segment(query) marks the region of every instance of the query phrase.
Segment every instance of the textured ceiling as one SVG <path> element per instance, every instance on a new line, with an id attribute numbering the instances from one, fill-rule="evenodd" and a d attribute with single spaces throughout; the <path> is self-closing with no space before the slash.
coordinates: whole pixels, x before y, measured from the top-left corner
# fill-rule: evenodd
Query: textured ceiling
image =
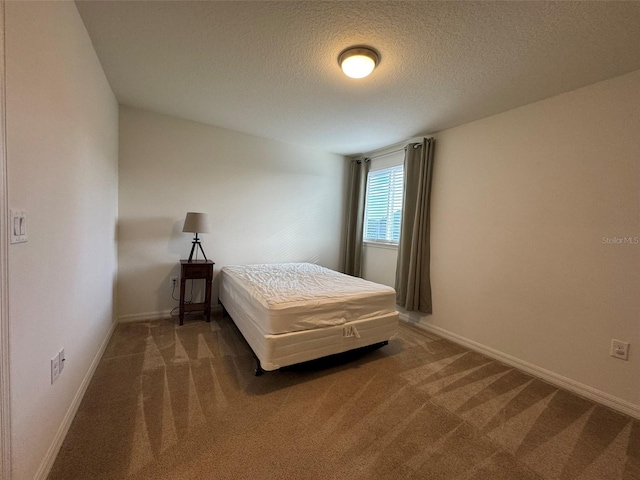
<path id="1" fill-rule="evenodd" d="M 78 8 L 112 87 L 120 103 L 295 144 L 342 154 L 361 153 L 481 118 L 640 68 L 640 2 L 347 2 L 291 1 L 287 2 L 77 1 Z M 381 63 L 368 79 L 354 80 L 343 75 L 336 61 L 343 48 L 358 44 L 370 45 L 381 53 Z"/>

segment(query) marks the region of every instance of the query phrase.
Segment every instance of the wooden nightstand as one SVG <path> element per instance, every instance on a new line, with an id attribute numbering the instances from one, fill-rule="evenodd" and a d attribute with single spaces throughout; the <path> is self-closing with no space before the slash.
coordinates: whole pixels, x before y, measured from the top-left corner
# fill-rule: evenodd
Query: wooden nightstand
<path id="1" fill-rule="evenodd" d="M 185 260 L 181 260 L 180 293 L 179 316 L 179 324 L 183 325 L 184 316 L 185 312 L 199 311 L 203 311 L 206 317 L 206 321 L 210 323 L 211 309 L 211 290 L 213 275 L 213 268 L 214 262 L 210 260 L 195 260 L 191 261 Z M 206 281 L 205 292 L 205 298 L 203 303 L 197 303 L 185 304 L 185 288 L 187 279 L 192 280 L 202 279 Z"/>

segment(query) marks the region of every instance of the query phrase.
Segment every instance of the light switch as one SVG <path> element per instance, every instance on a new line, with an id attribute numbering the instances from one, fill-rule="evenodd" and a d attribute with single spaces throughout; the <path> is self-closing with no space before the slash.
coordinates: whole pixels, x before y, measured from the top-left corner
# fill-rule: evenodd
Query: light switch
<path id="1" fill-rule="evenodd" d="M 23 210 L 11 210 L 10 213 L 11 218 L 10 225 L 11 232 L 10 239 L 10 244 L 22 243 L 27 242 L 26 212 Z"/>

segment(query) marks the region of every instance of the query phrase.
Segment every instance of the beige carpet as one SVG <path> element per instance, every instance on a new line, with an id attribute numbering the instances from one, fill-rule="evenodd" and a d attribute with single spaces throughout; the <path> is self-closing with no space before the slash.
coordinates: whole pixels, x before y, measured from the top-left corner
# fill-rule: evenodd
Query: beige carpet
<path id="1" fill-rule="evenodd" d="M 320 362 L 253 377 L 253 356 L 231 320 L 215 315 L 210 324 L 194 319 L 179 327 L 171 320 L 119 325 L 91 383 L 52 470 L 49 479 L 458 479 L 462 480 L 595 479 L 640 479 L 640 422 L 572 394 L 478 354 L 407 325 L 401 325 L 400 332 L 386 347 L 346 358 Z"/>

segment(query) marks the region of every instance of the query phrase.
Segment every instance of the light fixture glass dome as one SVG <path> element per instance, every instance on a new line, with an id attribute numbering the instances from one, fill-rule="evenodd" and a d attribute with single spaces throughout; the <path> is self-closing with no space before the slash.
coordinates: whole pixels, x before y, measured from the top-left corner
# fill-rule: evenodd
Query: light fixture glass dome
<path id="1" fill-rule="evenodd" d="M 338 61 L 344 73 L 351 78 L 363 78 L 367 76 L 372 72 L 379 62 L 379 58 L 377 53 L 371 49 L 366 47 L 351 47 L 340 54 Z"/>

